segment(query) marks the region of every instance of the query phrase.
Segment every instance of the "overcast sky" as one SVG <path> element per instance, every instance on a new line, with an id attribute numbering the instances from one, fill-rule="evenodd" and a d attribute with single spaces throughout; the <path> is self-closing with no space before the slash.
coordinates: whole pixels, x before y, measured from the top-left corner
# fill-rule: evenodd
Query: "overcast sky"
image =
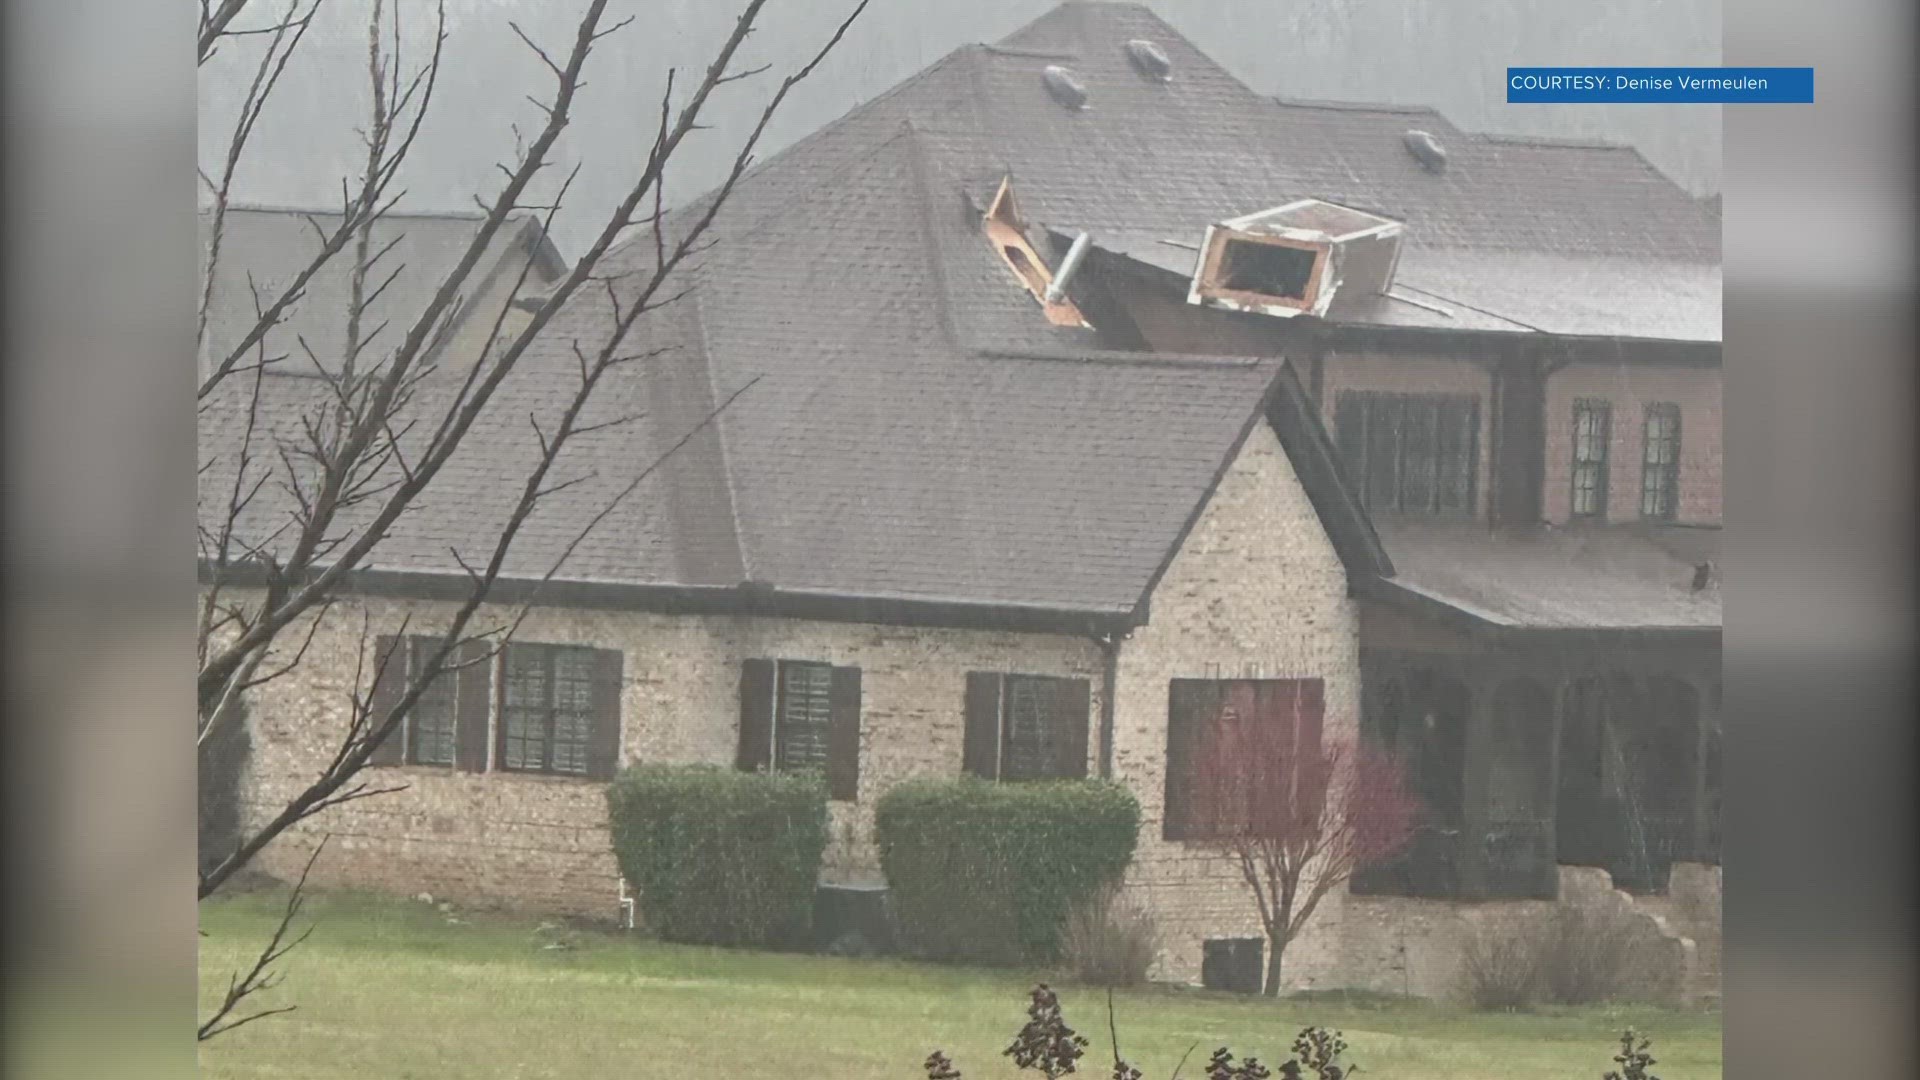
<path id="1" fill-rule="evenodd" d="M 1147 5 L 1254 89 L 1286 96 L 1431 105 L 1466 129 L 1601 138 L 1635 144 L 1657 166 L 1696 192 L 1719 191 L 1721 135 L 1719 106 L 1522 106 L 1505 104 L 1502 77 L 1507 65 L 1716 65 L 1720 62 L 1721 0 L 1448 0 L 1153 0 Z M 493 192 L 500 178 L 492 163 L 511 155 L 514 125 L 531 132 L 541 119 L 524 95 L 548 96 L 552 79 L 507 27 L 510 19 L 557 56 L 566 52 L 583 0 L 448 0 L 450 36 L 437 100 L 403 179 L 412 209 L 471 209 L 473 194 Z M 595 51 L 575 121 L 559 148 L 560 170 L 584 164 L 556 237 L 569 257 L 577 252 L 636 172 L 648 144 L 666 68 L 704 66 L 738 12 L 730 0 L 612 0 L 612 18 L 639 17 Z M 366 0 L 329 0 L 261 123 L 237 182 L 237 200 L 306 207 L 337 206 L 340 178 L 355 172 L 366 99 Z M 792 96 L 768 136 L 769 154 L 899 82 L 964 43 L 996 40 L 1055 6 L 1055 0 L 875 0 L 839 52 Z M 683 147 L 667 192 L 681 199 L 714 185 L 779 74 L 805 61 L 853 0 L 772 0 L 744 54 L 747 64 L 773 63 L 769 76 L 725 88 L 708 106 L 715 127 Z M 262 38 L 241 38 L 201 70 L 200 158 L 210 173 L 222 156 Z M 429 0 L 400 0 L 416 63 L 428 45 Z"/>

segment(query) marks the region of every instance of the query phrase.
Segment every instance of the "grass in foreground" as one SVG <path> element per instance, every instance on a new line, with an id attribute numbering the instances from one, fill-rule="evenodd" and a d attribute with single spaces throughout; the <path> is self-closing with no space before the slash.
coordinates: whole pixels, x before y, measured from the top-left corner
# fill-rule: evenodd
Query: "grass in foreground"
<path id="1" fill-rule="evenodd" d="M 625 934 L 567 933 L 568 949 L 545 948 L 557 937 L 531 920 L 459 915 L 460 923 L 423 903 L 353 894 L 322 894 L 307 904 L 313 935 L 285 962 L 286 980 L 254 1007 L 297 1005 L 297 1011 L 251 1024 L 204 1044 L 199 1055 L 204 1076 L 342 1080 L 506 1077 L 566 1080 L 733 1075 L 918 1080 L 926 1053 L 942 1048 L 971 1080 L 1016 1076 L 1001 1053 L 1024 1021 L 1025 993 L 1043 974 L 672 946 Z M 1628 1024 L 1652 1035 L 1661 1080 L 1703 1080 L 1721 1075 L 1720 1014 L 1610 1007 L 1541 1015 L 1490 1015 L 1392 998 L 1267 1000 L 1158 988 L 1115 995 L 1121 1050 L 1152 1080 L 1165 1080 L 1188 1047 L 1198 1044 L 1182 1075 L 1198 1077 L 1213 1047 L 1284 1061 L 1294 1033 L 1310 1023 L 1343 1030 L 1363 1076 L 1412 1080 L 1598 1080 Z M 248 964 L 278 918 L 280 894 L 256 894 L 201 904 L 201 1011 L 211 1011 L 231 972 Z M 1092 1042 L 1082 1076 L 1102 1077 L 1110 1063 L 1104 991 L 1062 986 L 1065 1017 Z"/>

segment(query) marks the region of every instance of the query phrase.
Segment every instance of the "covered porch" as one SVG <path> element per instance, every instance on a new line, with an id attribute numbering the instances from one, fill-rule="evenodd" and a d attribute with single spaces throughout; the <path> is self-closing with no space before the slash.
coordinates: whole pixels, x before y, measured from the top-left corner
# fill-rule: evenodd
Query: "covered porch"
<path id="1" fill-rule="evenodd" d="M 1718 591 L 1694 588 L 1690 565 L 1662 550 L 1633 560 L 1598 544 L 1492 540 L 1482 535 L 1471 557 L 1423 543 L 1389 545 L 1399 574 L 1362 591 L 1362 739 L 1402 760 L 1427 813 L 1415 842 L 1400 859 L 1355 876 L 1354 893 L 1452 899 L 1555 899 L 1559 866 L 1599 867 L 1610 874 L 1616 887 L 1637 894 L 1663 894 L 1676 863 L 1719 863 L 1721 703 Z M 1644 538 L 1610 537 L 1644 547 Z"/>

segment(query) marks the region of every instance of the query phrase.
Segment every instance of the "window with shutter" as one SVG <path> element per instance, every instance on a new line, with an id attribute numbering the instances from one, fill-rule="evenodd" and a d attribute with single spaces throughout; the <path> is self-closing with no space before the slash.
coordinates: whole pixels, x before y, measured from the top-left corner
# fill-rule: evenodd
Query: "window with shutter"
<path id="1" fill-rule="evenodd" d="M 1170 682 L 1167 753 L 1162 830 L 1164 839 L 1206 841 L 1232 837 L 1274 815 L 1281 802 L 1298 811 L 1288 799 L 1313 795 L 1312 789 L 1297 789 L 1304 775 L 1297 769 L 1302 756 L 1320 746 L 1324 699 L 1323 680 L 1311 679 L 1177 679 Z"/>
<path id="2" fill-rule="evenodd" d="M 530 772 L 586 777 L 610 774 L 609 747 L 617 754 L 619 680 L 606 678 L 606 651 L 574 646 L 513 642 L 507 647 L 504 662 L 497 754 L 498 767 L 507 771 Z"/>
<path id="3" fill-rule="evenodd" d="M 828 748 L 832 717 L 832 666 L 824 663 L 781 661 L 779 665 L 778 693 L 774 724 L 774 769 L 783 772 L 824 772 L 828 761 Z"/>
<path id="4" fill-rule="evenodd" d="M 1085 679 L 1029 675 L 974 672 L 968 675 L 966 703 L 967 727 L 963 765 L 967 772 L 987 779 L 1014 780 L 1082 778 L 1087 775 L 1088 733 L 1090 717 L 1090 683 Z"/>

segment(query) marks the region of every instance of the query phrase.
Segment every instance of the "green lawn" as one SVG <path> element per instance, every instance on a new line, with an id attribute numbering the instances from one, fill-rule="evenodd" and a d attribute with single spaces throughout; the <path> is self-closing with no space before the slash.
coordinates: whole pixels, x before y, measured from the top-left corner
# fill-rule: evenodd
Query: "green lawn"
<path id="1" fill-rule="evenodd" d="M 883 961 L 862 961 L 668 946 L 624 934 L 573 934 L 571 949 L 552 950 L 534 921 L 462 915 L 459 925 L 423 903 L 333 893 L 312 898 L 306 913 L 314 932 L 286 963 L 286 979 L 264 1002 L 298 1008 L 218 1037 L 200 1050 L 203 1075 L 211 1077 L 394 1078 L 552 1077 L 559 1080 L 740 1075 L 915 1080 L 930 1049 L 946 1050 L 970 1080 L 1015 1075 L 1000 1054 L 1024 1019 L 1025 991 L 1038 976 Z M 1189 1046 L 1199 1046 L 1182 1075 L 1198 1078 L 1208 1053 L 1220 1044 L 1277 1063 L 1299 1028 L 1313 1023 L 1343 1030 L 1363 1076 L 1412 1080 L 1596 1080 L 1606 1069 L 1620 1028 L 1630 1025 L 1652 1034 L 1661 1080 L 1697 1080 L 1721 1075 L 1720 1014 L 1620 1008 L 1537 1015 L 1485 1015 L 1418 1003 L 1287 999 L 1279 1002 L 1155 988 L 1116 996 L 1121 1048 L 1153 1080 L 1164 1080 Z M 202 1014 L 215 1003 L 229 972 L 250 960 L 278 917 L 278 895 L 258 894 L 201 904 Z M 1066 1018 L 1092 1040 L 1087 1077 L 1107 1075 L 1104 991 L 1062 989 Z"/>

